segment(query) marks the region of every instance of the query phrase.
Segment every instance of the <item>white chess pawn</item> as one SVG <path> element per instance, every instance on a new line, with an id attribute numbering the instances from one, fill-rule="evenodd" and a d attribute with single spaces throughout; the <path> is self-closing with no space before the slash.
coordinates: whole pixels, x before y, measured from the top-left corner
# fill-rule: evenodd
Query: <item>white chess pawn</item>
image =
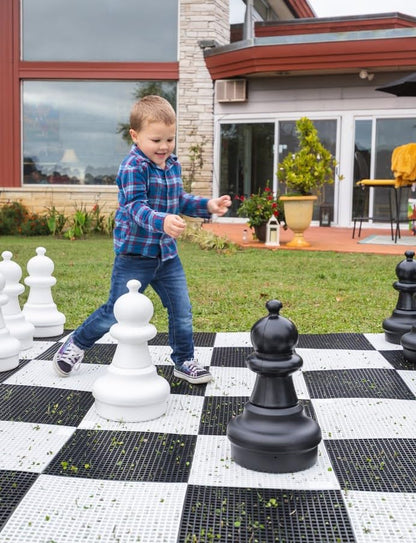
<path id="1" fill-rule="evenodd" d="M 25 287 L 20 282 L 22 275 L 22 269 L 16 262 L 12 261 L 13 254 L 9 251 L 4 251 L 2 254 L 3 259 L 0 263 L 0 271 L 3 275 L 6 281 L 3 293 L 8 296 L 8 301 L 3 307 L 3 315 L 6 327 L 9 329 L 11 335 L 19 340 L 21 344 L 21 350 L 25 350 L 33 346 L 33 341 L 35 328 L 33 324 L 27 321 L 21 310 L 18 297 L 24 292 Z"/>
<path id="2" fill-rule="evenodd" d="M 56 279 L 52 275 L 54 268 L 54 263 L 49 257 L 45 256 L 46 249 L 39 246 L 36 250 L 37 256 L 33 257 L 28 261 L 27 268 L 29 276 L 24 279 L 25 284 L 29 286 L 30 289 L 27 301 L 24 305 L 22 311 L 27 320 L 33 324 L 35 328 L 34 337 L 41 338 L 56 336 L 62 334 L 64 329 L 64 324 L 66 319 L 63 313 L 59 312 L 56 305 L 53 300 L 51 289 L 56 283 Z"/>
<path id="3" fill-rule="evenodd" d="M 157 373 L 156 368 L 152 362 L 147 342 L 156 335 L 156 328 L 149 322 L 153 314 L 153 304 L 146 296 L 138 292 L 140 287 L 140 282 L 136 280 L 131 280 L 126 284 L 129 292 L 119 297 L 114 306 L 114 314 L 118 322 L 111 327 L 110 333 L 118 342 L 112 362 L 105 373 L 95 381 L 92 392 L 95 399 L 95 404 L 98 414 L 106 419 L 129 422 L 136 422 L 150 420 L 160 417 L 166 412 L 170 391 L 170 387 L 167 381 Z"/>
<path id="4" fill-rule="evenodd" d="M 3 291 L 6 281 L 2 273 L 0 273 L 0 371 L 7 371 L 18 367 L 19 363 L 19 354 L 21 347 L 20 341 L 16 338 L 11 336 L 8 328 L 6 328 L 2 310 L 8 301 L 7 295 L 3 293 Z"/>

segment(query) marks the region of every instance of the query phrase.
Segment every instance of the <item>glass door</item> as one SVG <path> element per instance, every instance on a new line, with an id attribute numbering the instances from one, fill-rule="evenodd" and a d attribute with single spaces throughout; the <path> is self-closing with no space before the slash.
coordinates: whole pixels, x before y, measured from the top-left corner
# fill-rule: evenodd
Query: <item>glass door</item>
<path id="1" fill-rule="evenodd" d="M 369 190 L 356 185 L 359 180 L 371 178 L 371 169 L 372 155 L 371 151 L 372 145 L 372 120 L 356 120 L 355 125 L 354 157 L 353 182 L 353 196 L 352 217 L 367 217 L 370 215 L 369 204 Z"/>
<path id="2" fill-rule="evenodd" d="M 240 201 L 237 197 L 243 196 L 247 197 L 263 189 L 268 182 L 272 189 L 274 176 L 274 155 L 273 157 L 275 123 L 233 123 L 231 124 L 222 124 L 220 135 L 221 144 L 220 167 L 220 194 L 230 194 L 232 201 L 232 206 L 227 216 L 236 217 Z"/>
<path id="3" fill-rule="evenodd" d="M 408 118 L 364 119 L 355 121 L 354 180 L 352 188 L 353 192 L 353 198 L 352 217 L 371 217 L 377 221 L 390 221 L 390 191 L 377 188 L 368 191 L 356 187 L 356 182 L 362 179 L 395 179 L 391 167 L 391 159 L 394 148 L 407 143 L 416 141 L 416 118 Z M 401 197 L 400 219 L 405 221 L 407 212 L 407 198 Z"/>
<path id="4" fill-rule="evenodd" d="M 281 162 L 287 154 L 292 153 L 296 151 L 298 142 L 296 132 L 295 121 L 279 121 L 278 138 L 279 143 L 278 162 Z M 337 119 L 318 119 L 313 121 L 318 133 L 320 139 L 323 145 L 335 156 L 336 152 L 337 128 Z M 331 221 L 333 220 L 334 198 L 334 184 L 325 184 L 319 192 L 314 193 L 319 197 L 314 206 L 313 220 L 319 220 L 319 207 L 324 204 L 332 207 Z M 285 183 L 279 180 L 279 193 L 285 193 L 286 189 Z"/>
<path id="5" fill-rule="evenodd" d="M 391 161 L 392 153 L 395 147 L 416 141 L 416 118 L 391 118 L 389 119 L 377 119 L 375 124 L 376 128 L 375 141 L 375 152 L 374 179 L 393 179 L 394 175 L 391 168 Z M 373 212 L 373 217 L 385 216 L 389 208 L 389 204 L 388 199 L 390 195 L 387 191 L 377 189 L 374 191 Z M 399 210 L 400 220 L 405 220 L 407 213 L 407 197 L 404 191 L 401 200 L 401 209 Z"/>

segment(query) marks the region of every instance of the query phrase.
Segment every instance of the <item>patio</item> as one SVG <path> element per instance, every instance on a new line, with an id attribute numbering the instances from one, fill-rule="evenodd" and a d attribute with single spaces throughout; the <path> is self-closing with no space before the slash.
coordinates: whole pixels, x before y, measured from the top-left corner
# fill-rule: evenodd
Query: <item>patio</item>
<path id="1" fill-rule="evenodd" d="M 352 228 L 326 227 L 311 227 L 305 231 L 304 237 L 312 246 L 301 249 L 307 251 L 326 251 L 360 253 L 403 255 L 406 250 L 416 250 L 416 237 L 411 234 L 406 224 L 401 224 L 401 237 L 396 244 L 391 239 L 390 229 L 368 228 L 363 227 L 360 238 L 352 238 Z M 236 223 L 204 223 L 203 228 L 211 231 L 220 236 L 224 236 L 240 246 L 254 248 L 274 250 L 299 250 L 286 247 L 285 243 L 293 238 L 293 233 L 280 227 L 280 246 L 276 248 L 271 248 L 253 238 L 250 228 L 246 224 Z M 383 244 L 364 242 L 371 236 L 382 236 L 385 240 Z M 248 237 L 248 243 L 243 243 L 243 229 L 247 229 Z"/>

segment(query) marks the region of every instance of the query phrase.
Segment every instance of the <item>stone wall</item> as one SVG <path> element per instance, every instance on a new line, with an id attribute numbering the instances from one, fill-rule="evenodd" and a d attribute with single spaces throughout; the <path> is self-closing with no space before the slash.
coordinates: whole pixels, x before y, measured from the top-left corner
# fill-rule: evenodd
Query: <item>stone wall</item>
<path id="1" fill-rule="evenodd" d="M 72 216 L 77 208 L 85 206 L 88 211 L 97 203 L 100 208 L 101 214 L 107 215 L 116 210 L 117 206 L 117 186 L 107 186 L 103 187 L 95 186 L 86 186 L 60 187 L 45 185 L 27 185 L 21 188 L 0 188 L 0 206 L 15 201 L 25 205 L 30 211 L 42 214 L 46 213 L 48 208 L 54 207 L 61 212 L 68 216 Z"/>
<path id="2" fill-rule="evenodd" d="M 230 35 L 229 14 L 229 0 L 180 0 L 180 44 L 179 48 L 180 66 L 180 79 L 178 87 L 178 134 L 176 151 L 182 164 L 184 181 L 186 188 L 194 193 L 209 197 L 213 195 L 213 141 L 214 137 L 213 100 L 214 92 L 213 83 L 205 64 L 203 46 L 208 46 L 214 41 L 221 46 L 229 42 Z"/>

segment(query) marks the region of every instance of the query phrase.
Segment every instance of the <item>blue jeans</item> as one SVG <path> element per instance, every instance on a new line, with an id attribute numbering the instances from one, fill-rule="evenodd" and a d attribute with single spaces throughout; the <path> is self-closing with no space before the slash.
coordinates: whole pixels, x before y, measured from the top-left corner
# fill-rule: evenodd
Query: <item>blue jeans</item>
<path id="1" fill-rule="evenodd" d="M 138 255 L 117 255 L 114 262 L 111 280 L 111 286 L 108 301 L 88 317 L 75 331 L 73 335 L 73 340 L 76 345 L 84 350 L 89 348 L 108 331 L 116 321 L 113 311 L 114 304 L 119 297 L 128 292 L 126 285 L 129 280 L 136 279 L 141 283 L 140 292 L 144 291 L 149 283 L 159 296 L 163 305 L 168 310 L 169 330 L 169 343 L 172 350 L 171 357 L 175 365 L 179 367 L 184 361 L 194 358 L 194 350 L 192 320 L 192 312 L 185 275 L 179 256 L 162 262 L 160 258 L 151 258 Z"/>

